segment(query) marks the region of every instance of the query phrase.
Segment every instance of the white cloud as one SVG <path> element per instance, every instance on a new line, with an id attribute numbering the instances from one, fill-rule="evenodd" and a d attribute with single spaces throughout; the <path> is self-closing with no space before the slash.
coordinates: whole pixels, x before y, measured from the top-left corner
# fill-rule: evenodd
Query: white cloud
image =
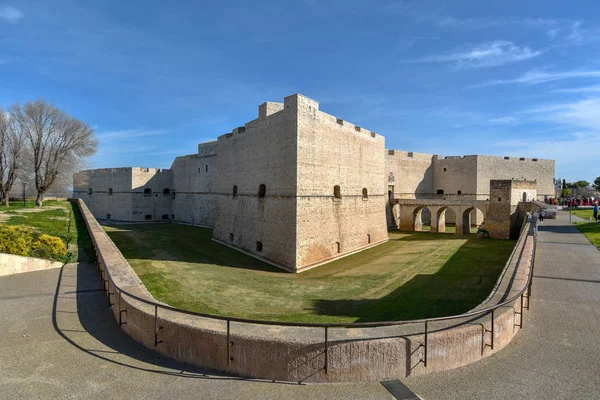
<path id="1" fill-rule="evenodd" d="M 542 137 L 520 140 L 504 141 L 497 144 L 497 149 L 507 149 L 502 152 L 508 156 L 529 156 L 556 160 L 556 171 L 558 175 L 563 176 L 568 180 L 577 180 L 581 179 L 592 180 L 598 175 L 598 171 L 593 166 L 597 164 L 598 156 L 598 148 L 600 148 L 600 132 L 596 131 L 575 131 L 571 133 L 563 135 L 558 138 L 546 138 Z"/>
<path id="2" fill-rule="evenodd" d="M 98 133 L 97 135 L 100 140 L 105 139 L 124 139 L 146 137 L 163 135 L 169 132 L 166 130 L 145 130 L 141 128 L 137 128 L 133 129 L 129 129 L 113 131 Z"/>
<path id="3" fill-rule="evenodd" d="M 591 93 L 600 92 L 600 85 L 594 85 L 590 86 L 580 87 L 571 88 L 567 88 L 555 90 L 552 92 L 561 93 Z"/>
<path id="4" fill-rule="evenodd" d="M 498 80 L 486 82 L 470 87 L 474 88 L 497 85 L 517 83 L 526 84 L 537 84 L 561 80 L 579 78 L 600 77 L 600 70 L 581 70 L 554 72 L 546 72 L 538 70 L 532 70 L 517 78 L 505 80 Z"/>
<path id="5" fill-rule="evenodd" d="M 520 47 L 509 41 L 497 40 L 499 41 L 487 42 L 479 45 L 468 51 L 458 51 L 450 54 L 429 56 L 419 59 L 407 61 L 417 63 L 451 63 L 459 69 L 498 66 L 514 62 L 530 59 L 536 57 L 543 53 L 540 51 L 534 51 L 526 46 Z"/>
<path id="6" fill-rule="evenodd" d="M 490 118 L 489 123 L 497 125 L 516 125 L 520 122 L 517 118 L 510 116 L 506 116 L 504 117 Z"/>
<path id="7" fill-rule="evenodd" d="M 535 119 L 569 125 L 579 128 L 589 129 L 600 134 L 600 97 L 594 97 L 589 99 L 568 103 L 552 104 L 524 111 L 524 113 L 533 115 Z"/>
<path id="8" fill-rule="evenodd" d="M 4 4 L 6 5 L 0 5 L 0 19 L 3 19 L 8 22 L 12 24 L 16 24 L 21 19 L 24 17 L 24 13 L 20 10 L 11 6 Z"/>

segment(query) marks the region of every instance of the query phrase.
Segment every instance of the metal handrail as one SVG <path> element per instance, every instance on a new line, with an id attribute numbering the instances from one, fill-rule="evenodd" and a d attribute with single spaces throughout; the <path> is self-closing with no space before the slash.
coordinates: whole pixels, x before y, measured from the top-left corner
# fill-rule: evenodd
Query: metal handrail
<path id="1" fill-rule="evenodd" d="M 450 320 L 469 317 L 485 313 L 494 309 L 505 306 L 518 298 L 527 288 L 532 275 L 532 268 L 530 271 L 527 284 L 519 293 L 502 303 L 477 310 L 458 315 L 410 320 L 369 322 L 355 323 L 310 323 L 258 320 L 223 316 L 196 312 L 177 308 L 140 297 L 118 287 L 113 281 L 109 271 L 105 269 L 108 277 L 113 286 L 120 292 L 135 300 L 167 310 L 205 318 L 235 322 L 265 325 L 272 325 L 298 327 L 317 327 L 322 328 L 329 327 L 333 328 L 372 327 L 412 324 L 445 320 Z M 508 262 L 511 263 L 514 252 Z"/>
<path id="2" fill-rule="evenodd" d="M 228 366 L 232 359 L 230 355 L 230 328 L 231 322 L 246 323 L 260 325 L 294 327 L 325 328 L 325 370 L 327 374 L 328 354 L 328 328 L 363 328 L 406 325 L 413 324 L 424 324 L 425 328 L 423 365 L 427 368 L 427 347 L 429 328 L 428 324 L 434 322 L 447 321 L 484 315 L 491 312 L 491 349 L 494 349 L 494 311 L 499 308 L 505 307 L 521 297 L 521 307 L 519 327 L 523 327 L 523 309 L 529 309 L 529 302 L 537 243 L 537 220 L 526 222 L 521 230 L 520 237 L 507 263 L 512 263 L 519 242 L 526 237 L 533 225 L 533 248 L 531 264 L 525 285 L 518 293 L 502 302 L 497 304 L 458 315 L 409 320 L 350 323 L 310 323 L 257 320 L 201 313 L 177 308 L 146 299 L 120 288 L 114 281 L 107 267 L 99 271 L 105 273 L 107 279 L 102 278 L 107 287 L 103 290 L 107 293 L 109 307 L 115 304 L 110 302 L 110 295 L 119 294 L 119 320 L 121 324 L 121 313 L 127 310 L 121 310 L 120 303 L 123 294 L 137 301 L 154 307 L 155 341 L 155 347 L 163 341 L 158 341 L 158 331 L 163 327 L 157 327 L 158 309 L 162 309 L 188 315 L 227 322 L 227 358 Z M 109 281 L 115 289 L 116 293 L 110 291 Z M 524 242 L 520 253 L 524 252 L 525 244 Z M 524 306 L 524 297 L 528 299 Z M 86 225 L 90 225 L 86 217 Z M 95 247 L 98 247 L 94 240 Z M 515 268 L 520 267 L 516 264 Z"/>

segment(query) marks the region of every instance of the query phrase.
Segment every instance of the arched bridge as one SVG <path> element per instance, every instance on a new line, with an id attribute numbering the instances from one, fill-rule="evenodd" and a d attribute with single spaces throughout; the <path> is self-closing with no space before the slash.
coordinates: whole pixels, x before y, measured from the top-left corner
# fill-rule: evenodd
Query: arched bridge
<path id="1" fill-rule="evenodd" d="M 463 234 L 467 234 L 471 232 L 471 225 L 475 222 L 472 218 L 472 213 L 476 210 L 480 211 L 483 216 L 484 221 L 488 211 L 489 200 L 448 199 L 444 198 L 410 199 L 397 199 L 391 198 L 390 204 L 395 224 L 400 230 L 413 231 L 421 231 L 423 226 L 422 215 L 423 210 L 427 208 L 430 212 L 430 216 L 431 232 L 446 232 L 446 221 L 450 224 L 455 224 L 456 229 L 455 233 L 459 235 Z"/>

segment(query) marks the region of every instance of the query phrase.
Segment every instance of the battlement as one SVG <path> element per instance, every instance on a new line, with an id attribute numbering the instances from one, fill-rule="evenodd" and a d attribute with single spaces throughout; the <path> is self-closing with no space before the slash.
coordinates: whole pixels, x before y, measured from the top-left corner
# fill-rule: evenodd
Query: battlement
<path id="1" fill-rule="evenodd" d="M 106 175 L 123 173 L 128 174 L 139 173 L 137 172 L 155 174 L 169 172 L 169 169 L 154 168 L 138 167 L 119 167 L 117 168 L 104 168 L 84 170 L 77 172 L 80 173 L 86 173 L 92 175 Z"/>
<path id="2" fill-rule="evenodd" d="M 109 168 L 91 169 L 79 171 L 78 173 L 101 174 L 106 174 L 127 173 L 131 173 L 131 172 L 133 168 L 131 167 L 120 167 L 116 168 Z"/>
<path id="3" fill-rule="evenodd" d="M 463 159 L 471 159 L 476 158 L 479 156 L 477 155 L 467 155 L 463 156 L 449 156 L 443 157 L 444 160 L 448 160 Z M 438 158 L 436 159 L 440 159 L 442 158 Z"/>
<path id="4" fill-rule="evenodd" d="M 412 152 L 400 150 L 390 149 L 386 149 L 386 158 L 402 159 L 406 159 L 423 160 L 431 161 L 435 156 L 431 154 L 424 153 Z"/>
<path id="5" fill-rule="evenodd" d="M 253 130 L 256 125 L 269 118 L 282 112 L 294 111 L 299 115 L 311 115 L 317 117 L 317 112 L 321 120 L 333 123 L 341 127 L 349 128 L 349 131 L 356 132 L 375 138 L 383 138 L 383 136 L 357 125 L 323 112 L 319 110 L 319 102 L 315 100 L 300 94 L 296 94 L 285 97 L 283 103 L 273 102 L 265 102 L 259 106 L 259 118 L 251 121 L 242 126 L 235 128 L 230 132 L 225 133 L 219 136 L 217 140 L 226 140 Z"/>
<path id="6" fill-rule="evenodd" d="M 259 119 L 264 119 L 269 116 L 276 113 L 284 110 L 284 105 L 283 103 L 273 102 L 266 102 L 260 105 L 259 106 Z"/>

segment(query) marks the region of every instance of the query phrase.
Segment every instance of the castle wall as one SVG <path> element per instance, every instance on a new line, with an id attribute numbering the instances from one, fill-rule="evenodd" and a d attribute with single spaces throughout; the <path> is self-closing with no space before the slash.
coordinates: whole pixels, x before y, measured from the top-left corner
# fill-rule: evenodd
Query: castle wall
<path id="1" fill-rule="evenodd" d="M 217 197 L 218 168 L 217 155 L 217 141 L 199 145 L 198 154 L 179 157 L 176 158 L 171 167 L 173 189 L 175 193 L 172 202 L 172 219 L 179 222 L 212 227 L 215 221 Z"/>
<path id="2" fill-rule="evenodd" d="M 533 181 L 517 180 L 491 180 L 489 185 L 490 197 L 487 218 L 485 224 L 485 228 L 493 238 L 505 239 L 514 238 L 518 236 L 524 214 L 519 212 L 519 205 L 524 203 L 524 199 L 528 201 L 537 197 L 537 182 Z"/>
<path id="3" fill-rule="evenodd" d="M 385 209 L 387 195 L 382 177 L 385 172 L 385 149 L 383 137 L 318 110 L 318 102 L 302 96 L 286 98 L 292 108 L 296 106 L 298 110 L 298 156 L 297 245 L 296 264 L 300 270 L 369 247 L 387 240 Z M 334 186 L 339 186 L 340 199 L 334 196 Z M 363 189 L 367 191 L 364 198 Z"/>
<path id="4" fill-rule="evenodd" d="M 74 173 L 73 198 L 80 198 L 87 203 L 95 218 L 100 219 L 109 219 L 121 221 L 130 221 L 132 218 L 132 204 L 131 200 L 132 196 L 132 168 L 107 168 L 103 169 L 87 170 Z M 112 188 L 112 194 L 109 193 Z"/>
<path id="5" fill-rule="evenodd" d="M 386 193 L 393 189 L 393 197 L 403 199 L 418 198 L 423 195 L 428 195 L 433 193 L 433 155 L 429 154 L 402 151 L 400 150 L 385 150 L 385 181 Z"/>
<path id="6" fill-rule="evenodd" d="M 171 212 L 171 174 L 169 170 L 150 168 L 136 168 L 110 168 L 82 171 L 74 174 L 74 197 L 83 199 L 89 205 L 95 217 L 99 219 L 121 221 L 155 221 L 168 220 Z M 168 193 L 163 193 L 166 188 Z"/>
<path id="7" fill-rule="evenodd" d="M 477 186 L 476 182 L 477 178 L 478 162 L 477 156 L 463 156 L 465 157 L 455 156 L 442 158 L 436 155 L 433 159 L 433 188 L 432 193 L 436 194 L 439 190 L 443 191 L 444 196 L 451 196 L 455 195 L 468 196 L 473 199 L 485 199 L 477 197 Z M 489 193 L 489 189 L 484 193 Z"/>
<path id="8" fill-rule="evenodd" d="M 448 157 L 386 149 L 384 137 L 320 111 L 318 101 L 296 94 L 285 98 L 283 103 L 267 102 L 259 106 L 258 118 L 222 136 L 216 141 L 199 144 L 197 154 L 177 157 L 169 170 L 149 168 L 120 168 L 83 171 L 74 175 L 74 197 L 84 199 L 96 218 L 123 221 L 174 221 L 214 227 L 213 236 L 215 240 L 292 271 L 299 271 L 359 251 L 387 240 L 387 227 L 397 227 L 399 214 L 390 207 L 388 191 L 396 199 L 421 199 L 440 196 L 447 199 L 457 195 L 466 200 L 487 200 L 490 196 L 490 181 L 494 179 L 525 179 L 536 182 L 537 189 L 514 186 L 514 191 L 504 197 L 515 199 L 524 192 L 528 201 L 532 195 L 541 198 L 554 195 L 554 160 L 483 156 Z M 451 206 L 445 213 L 445 222 L 459 226 L 466 222 Z M 421 211 L 421 224 L 436 223 L 437 215 L 426 208 Z M 483 221 L 483 212 L 474 210 L 469 221 L 478 225 Z M 260 185 L 265 185 L 266 196 L 259 196 Z M 333 193 L 336 186 L 340 188 L 340 199 Z"/>
<path id="9" fill-rule="evenodd" d="M 494 179 L 501 180 L 522 180 L 535 181 L 537 184 L 537 195 L 538 199 L 543 200 L 544 196 L 555 197 L 555 191 L 554 181 L 555 173 L 555 161 L 545 159 L 509 157 L 485 156 L 479 155 L 478 158 L 477 180 L 478 192 L 489 194 L 490 180 Z"/>
<path id="10" fill-rule="evenodd" d="M 295 109 L 279 107 L 282 111 L 260 114 L 258 119 L 252 121 L 228 134 L 219 137 L 217 164 L 218 171 L 216 211 L 213 238 L 218 241 L 291 270 L 295 270 L 296 242 L 296 221 L 295 217 L 296 197 L 297 127 Z M 259 198 L 259 189 L 261 184 L 265 185 L 266 193 L 264 198 Z M 233 186 L 237 186 L 237 196 L 233 195 Z M 272 105 L 268 110 L 273 111 L 278 108 Z M 263 245 L 260 251 L 258 242 Z"/>
<path id="11" fill-rule="evenodd" d="M 171 212 L 171 187 L 172 183 L 170 170 L 153 168 L 132 168 L 132 183 L 131 206 L 131 221 L 137 222 L 146 221 L 154 221 L 169 220 Z"/>

